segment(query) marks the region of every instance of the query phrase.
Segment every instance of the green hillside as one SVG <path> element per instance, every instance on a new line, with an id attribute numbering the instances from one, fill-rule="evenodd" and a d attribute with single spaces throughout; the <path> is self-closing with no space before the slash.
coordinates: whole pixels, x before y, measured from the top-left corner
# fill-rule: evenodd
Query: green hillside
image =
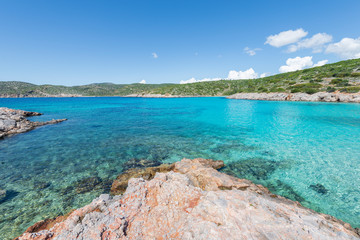
<path id="1" fill-rule="evenodd" d="M 180 95 L 208 95 L 212 96 L 229 95 L 241 92 L 300 92 L 313 93 L 322 91 L 333 92 L 337 90 L 344 92 L 360 92 L 360 59 L 356 59 L 354 60 L 348 60 L 313 68 L 275 75 L 259 79 L 243 80 L 227 80 L 178 85 L 166 86 L 152 90 L 153 93 Z"/>
<path id="2" fill-rule="evenodd" d="M 0 82 L 0 96 L 24 97 L 41 96 L 78 95 L 85 96 L 123 96 L 131 94 L 143 94 L 148 93 L 193 96 L 218 96 L 229 95 L 241 92 L 305 92 L 310 94 L 322 91 L 332 92 L 336 91 L 354 93 L 360 91 L 360 59 L 355 59 L 335 63 L 313 68 L 275 75 L 263 78 L 247 80 L 226 80 L 185 84 L 125 84 L 99 83 L 72 87 L 53 85 L 36 85 L 23 82 Z"/>

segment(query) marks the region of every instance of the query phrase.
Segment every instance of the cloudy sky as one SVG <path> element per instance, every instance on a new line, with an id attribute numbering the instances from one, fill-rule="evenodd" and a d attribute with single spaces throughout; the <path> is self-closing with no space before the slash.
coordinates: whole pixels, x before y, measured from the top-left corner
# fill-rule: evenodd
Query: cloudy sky
<path id="1" fill-rule="evenodd" d="M 164 1 L 112 0 L 103 1 L 83 0 L 66 0 L 58 1 L 38 0 L 34 1 L 24 0 L 9 1 L 0 0 L 0 81 L 23 81 L 39 84 L 52 84 L 75 85 L 98 82 L 129 83 L 141 82 L 146 83 L 185 83 L 210 80 L 255 78 L 317 66 L 342 60 L 360 57 L 360 0 L 325 1 L 321 0 L 313 1 L 221 1 L 199 0 L 195 1 L 181 0 Z"/>

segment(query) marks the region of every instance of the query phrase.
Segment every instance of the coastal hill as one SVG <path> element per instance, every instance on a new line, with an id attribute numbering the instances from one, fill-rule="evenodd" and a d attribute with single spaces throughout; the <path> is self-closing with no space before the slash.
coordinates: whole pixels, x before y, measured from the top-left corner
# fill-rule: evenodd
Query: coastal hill
<path id="1" fill-rule="evenodd" d="M 271 93 L 276 92 L 313 94 L 319 92 L 333 92 L 338 91 L 344 93 L 356 93 L 360 91 L 360 59 L 353 59 L 317 67 L 255 79 L 245 80 L 225 80 L 184 84 L 126 84 L 98 83 L 80 86 L 72 86 L 72 87 L 53 85 L 37 85 L 23 82 L 7 81 L 0 82 L 0 97 L 60 97 L 83 96 L 122 96 L 133 95 L 156 94 L 176 96 L 226 96 L 238 93 Z"/>

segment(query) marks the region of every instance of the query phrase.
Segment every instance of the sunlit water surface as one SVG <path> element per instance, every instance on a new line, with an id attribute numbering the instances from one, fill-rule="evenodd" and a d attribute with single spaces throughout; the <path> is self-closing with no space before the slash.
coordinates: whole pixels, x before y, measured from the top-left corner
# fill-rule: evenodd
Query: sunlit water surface
<path id="1" fill-rule="evenodd" d="M 60 124 L 44 126 L 30 132 L 13 136 L 0 140 L 0 188 L 7 190 L 8 196 L 0 202 L 0 239 L 10 239 L 22 233 L 27 227 L 42 219 L 65 214 L 72 209 L 83 206 L 102 193 L 108 193 L 111 182 L 127 165 L 130 159 L 144 159 L 165 162 L 173 162 L 185 158 L 207 158 L 224 160 L 227 166 L 222 171 L 265 185 L 276 193 L 297 201 L 312 209 L 329 214 L 350 223 L 355 227 L 360 227 L 360 143 L 360 104 L 281 102 L 230 100 L 223 98 L 203 98 L 157 99 L 104 97 L 105 98 L 50 98 L 28 99 L 0 99 L 0 106 L 42 112 L 43 116 L 31 118 L 41 121 L 57 118 L 68 118 L 69 120 Z"/>

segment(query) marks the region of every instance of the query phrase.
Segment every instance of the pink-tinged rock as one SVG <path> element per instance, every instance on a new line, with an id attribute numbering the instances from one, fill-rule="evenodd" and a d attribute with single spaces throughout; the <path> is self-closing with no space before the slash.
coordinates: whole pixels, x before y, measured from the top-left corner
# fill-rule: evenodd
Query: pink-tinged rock
<path id="1" fill-rule="evenodd" d="M 328 215 L 317 213 L 302 206 L 298 203 L 272 194 L 264 187 L 254 184 L 248 180 L 238 179 L 219 172 L 212 167 L 218 168 L 222 163 L 204 159 L 185 159 L 176 163 L 173 171 L 157 173 L 153 179 L 147 181 L 141 178 L 130 178 L 125 194 L 116 196 L 102 195 L 87 206 L 72 212 L 61 221 L 57 222 L 45 229 L 32 228 L 16 239 L 22 240 L 27 239 L 207 239 L 351 239 L 360 239 L 358 233 L 348 224 Z"/>
<path id="2" fill-rule="evenodd" d="M 326 102 L 351 102 L 360 103 L 360 93 L 344 93 L 336 92 L 332 93 L 324 92 L 319 92 L 314 94 L 300 93 L 237 93 L 227 97 L 227 98 L 232 99 L 239 99 L 256 100 L 279 101 L 295 101 Z"/>

